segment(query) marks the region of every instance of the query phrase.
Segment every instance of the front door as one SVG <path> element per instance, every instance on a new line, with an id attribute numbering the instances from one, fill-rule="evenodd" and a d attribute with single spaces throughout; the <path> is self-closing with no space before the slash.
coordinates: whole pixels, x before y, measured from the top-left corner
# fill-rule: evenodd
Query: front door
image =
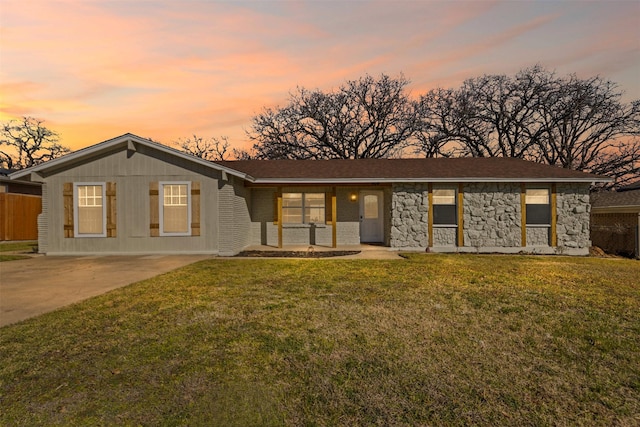
<path id="1" fill-rule="evenodd" d="M 383 203 L 383 191 L 360 191 L 360 240 L 364 243 L 378 243 L 384 241 Z"/>

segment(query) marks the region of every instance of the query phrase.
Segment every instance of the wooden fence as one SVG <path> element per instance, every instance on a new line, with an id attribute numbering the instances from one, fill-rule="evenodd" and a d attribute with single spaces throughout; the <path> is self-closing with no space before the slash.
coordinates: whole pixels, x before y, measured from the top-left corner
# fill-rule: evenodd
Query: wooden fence
<path id="1" fill-rule="evenodd" d="M 7 193 L 0 193 L 0 241 L 25 240 L 37 240 L 38 236 L 37 218 L 41 211 L 41 196 Z"/>
<path id="2" fill-rule="evenodd" d="M 639 257 L 639 242 L 638 229 L 639 221 L 637 213 L 591 213 L 591 236 L 592 244 L 599 247 L 608 253 L 634 257 Z"/>

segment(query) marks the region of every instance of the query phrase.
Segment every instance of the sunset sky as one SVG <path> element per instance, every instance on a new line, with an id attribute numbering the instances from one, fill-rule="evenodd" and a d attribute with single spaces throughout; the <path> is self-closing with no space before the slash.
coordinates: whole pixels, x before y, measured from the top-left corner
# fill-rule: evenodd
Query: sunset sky
<path id="1" fill-rule="evenodd" d="M 619 83 L 627 101 L 640 98 L 640 1 L 374 1 L 218 1 L 94 0 L 78 1 L 0 0 L 0 122 L 27 115 L 45 120 L 45 125 L 60 134 L 62 143 L 75 150 L 129 132 L 168 144 L 194 133 L 201 137 L 226 136 L 236 148 L 249 148 L 247 134 L 253 116 L 263 108 L 284 105 L 290 92 L 298 86 L 329 91 L 348 80 L 368 74 L 405 75 L 409 80 L 412 97 L 436 87 L 458 87 L 466 78 L 495 73 L 510 74 L 538 63 L 561 74 L 576 73 L 581 77 L 601 76 Z"/>

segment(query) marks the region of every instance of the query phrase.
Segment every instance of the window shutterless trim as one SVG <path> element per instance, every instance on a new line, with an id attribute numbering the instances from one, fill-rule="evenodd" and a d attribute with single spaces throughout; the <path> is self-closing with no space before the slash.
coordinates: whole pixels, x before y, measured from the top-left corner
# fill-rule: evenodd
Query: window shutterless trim
<path id="1" fill-rule="evenodd" d="M 432 195 L 431 199 L 433 207 L 432 211 L 433 215 L 433 227 L 456 227 L 458 224 L 458 189 L 451 187 L 432 187 Z M 444 190 L 454 193 L 450 195 L 452 203 L 437 203 L 436 200 L 438 197 L 435 193 Z M 440 223 L 436 217 L 437 216 L 443 216 L 441 211 L 445 211 L 445 219 L 440 219 Z M 453 219 L 453 222 L 446 220 Z"/>
<path id="2" fill-rule="evenodd" d="M 78 182 L 73 184 L 73 213 L 74 219 L 74 237 L 78 238 L 95 237 L 107 237 L 107 229 L 106 182 Z M 100 186 L 102 189 L 102 193 L 101 197 L 102 201 L 102 233 L 79 233 L 79 194 L 78 187 L 82 186 Z"/>
<path id="3" fill-rule="evenodd" d="M 551 226 L 552 219 L 551 208 L 552 210 L 551 202 L 552 197 L 550 188 L 546 186 L 526 186 L 525 191 L 525 197 L 526 223 L 527 226 Z M 528 202 L 528 195 L 530 190 L 542 190 L 546 191 L 546 203 L 532 203 Z M 532 200 L 539 196 L 532 195 Z"/>
<path id="4" fill-rule="evenodd" d="M 322 224 L 326 223 L 327 213 L 326 192 L 283 192 L 282 194 L 283 206 L 281 206 L 282 214 L 283 218 L 282 221 L 284 225 L 307 224 Z M 284 206 L 284 199 L 287 194 L 301 194 L 300 205 L 290 206 Z M 324 213 L 321 220 L 313 222 L 307 220 L 307 213 L 310 213 L 312 209 L 321 209 Z M 309 206 L 306 195 L 318 195 L 318 200 L 320 199 L 319 195 L 322 195 L 323 206 L 311 206 L 309 200 Z M 299 213 L 301 217 L 301 222 L 293 222 L 285 221 L 285 212 Z"/>
<path id="5" fill-rule="evenodd" d="M 191 181 L 160 181 L 158 184 L 158 199 L 159 221 L 159 236 L 192 236 L 192 231 L 191 227 L 192 219 L 192 204 L 191 185 Z M 186 210 L 187 208 L 186 228 L 186 232 L 164 232 L 164 185 L 186 185 L 187 187 L 186 193 L 187 197 L 187 203 Z"/>

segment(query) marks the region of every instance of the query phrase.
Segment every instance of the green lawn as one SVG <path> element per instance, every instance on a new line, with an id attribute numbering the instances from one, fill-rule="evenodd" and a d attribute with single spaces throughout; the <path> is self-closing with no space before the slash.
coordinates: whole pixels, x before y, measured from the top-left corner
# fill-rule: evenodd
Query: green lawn
<path id="1" fill-rule="evenodd" d="M 5 252 L 28 252 L 30 253 L 37 252 L 37 248 L 38 244 L 37 241 L 20 241 L 16 242 L 0 242 L 0 253 Z"/>
<path id="2" fill-rule="evenodd" d="M 634 260 L 555 257 L 450 255 L 412 255 L 401 261 L 357 260 L 209 260 L 156 277 L 58 311 L 0 329 L 0 425 L 470 425 L 638 425 L 640 421 L 640 263 Z"/>
<path id="3" fill-rule="evenodd" d="M 27 253 L 33 253 L 37 252 L 37 241 L 21 241 L 19 242 L 0 242 L 0 262 L 16 260 L 25 259 L 29 258 L 29 256 L 20 254 Z"/>

